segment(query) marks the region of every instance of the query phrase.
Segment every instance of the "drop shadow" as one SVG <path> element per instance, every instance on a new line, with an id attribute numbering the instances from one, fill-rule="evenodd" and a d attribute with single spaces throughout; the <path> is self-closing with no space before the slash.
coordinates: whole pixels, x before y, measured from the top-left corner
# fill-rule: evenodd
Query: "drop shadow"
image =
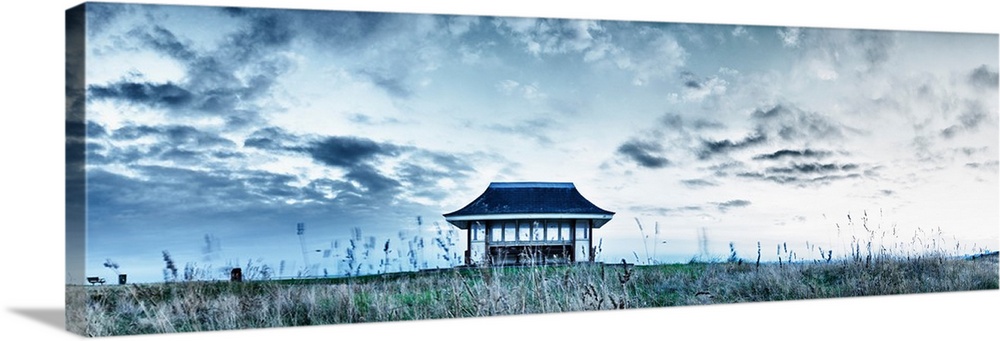
<path id="1" fill-rule="evenodd" d="M 61 330 L 65 330 L 65 308 L 10 308 L 10 311 L 35 320 L 47 325 Z"/>

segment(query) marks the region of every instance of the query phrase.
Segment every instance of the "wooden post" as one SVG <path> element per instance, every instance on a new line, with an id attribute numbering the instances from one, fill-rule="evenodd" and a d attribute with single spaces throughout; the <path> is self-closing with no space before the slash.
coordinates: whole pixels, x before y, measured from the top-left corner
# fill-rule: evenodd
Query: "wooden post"
<path id="1" fill-rule="evenodd" d="M 593 246 L 593 241 L 594 237 L 592 233 L 593 219 L 589 219 L 586 227 L 588 236 L 588 258 L 589 262 L 595 262 L 595 250 Z"/>
<path id="2" fill-rule="evenodd" d="M 465 253 L 465 263 L 467 266 L 471 266 L 472 264 L 471 247 L 472 243 L 473 231 L 474 226 L 470 225 L 468 229 L 467 230 L 467 247 Z"/>
<path id="3" fill-rule="evenodd" d="M 569 246 L 570 244 L 570 263 L 575 263 L 576 259 L 575 255 L 576 239 L 576 235 L 575 230 L 576 232 L 577 219 L 571 220 L 569 237 L 570 241 Z"/>

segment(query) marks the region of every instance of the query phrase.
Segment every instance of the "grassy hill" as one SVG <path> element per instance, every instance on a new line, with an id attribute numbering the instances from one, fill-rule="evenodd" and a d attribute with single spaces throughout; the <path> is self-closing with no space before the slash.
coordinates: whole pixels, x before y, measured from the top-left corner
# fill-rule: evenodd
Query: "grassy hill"
<path id="1" fill-rule="evenodd" d="M 996 256 L 961 258 L 931 255 L 915 257 L 871 257 L 807 262 L 758 264 L 743 261 L 637 266 L 626 263 L 494 268 L 466 268 L 330 279 L 306 279 L 244 282 L 240 283 L 199 281 L 115 286 L 74 286 L 67 289 L 67 325 L 71 331 L 94 336 L 218 330 L 310 325 L 544 313 L 747 302 L 998 289 L 998 265 Z"/>

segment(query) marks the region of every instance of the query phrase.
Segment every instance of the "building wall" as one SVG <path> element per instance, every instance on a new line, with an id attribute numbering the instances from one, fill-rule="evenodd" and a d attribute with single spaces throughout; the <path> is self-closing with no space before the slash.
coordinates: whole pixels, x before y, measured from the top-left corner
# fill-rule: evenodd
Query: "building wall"
<path id="1" fill-rule="evenodd" d="M 523 254 L 538 254 L 550 256 L 543 261 L 567 261 L 585 262 L 591 260 L 591 247 L 592 221 L 582 219 L 510 219 L 508 220 L 488 220 L 471 222 L 468 232 L 468 265 L 481 265 L 487 263 L 487 255 L 492 254 L 489 260 L 496 264 L 522 263 L 528 259 Z M 564 257 L 557 254 L 565 254 Z"/>

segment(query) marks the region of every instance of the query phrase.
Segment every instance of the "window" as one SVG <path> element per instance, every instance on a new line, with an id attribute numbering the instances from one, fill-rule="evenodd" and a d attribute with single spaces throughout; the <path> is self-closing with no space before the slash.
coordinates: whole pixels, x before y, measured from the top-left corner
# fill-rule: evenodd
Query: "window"
<path id="1" fill-rule="evenodd" d="M 521 221 L 518 225 L 518 241 L 531 241 L 531 224 L 526 221 Z"/>
<path id="2" fill-rule="evenodd" d="M 503 240 L 508 242 L 512 242 L 516 240 L 516 232 L 515 228 L 516 226 L 514 222 L 507 222 L 505 223 L 504 224 L 504 235 Z"/>
<path id="3" fill-rule="evenodd" d="M 548 241 L 559 241 L 559 225 L 557 221 L 549 221 L 546 223 L 545 240 Z"/>
<path id="4" fill-rule="evenodd" d="M 584 239 L 588 239 L 589 237 L 588 233 L 589 231 L 589 227 L 587 221 L 578 221 L 576 225 L 576 238 L 577 240 Z"/>
<path id="5" fill-rule="evenodd" d="M 544 226 L 542 222 L 535 220 L 537 221 L 533 221 L 532 226 L 532 236 L 531 240 L 534 241 L 540 241 L 544 240 Z"/>
<path id="6" fill-rule="evenodd" d="M 503 232 L 502 225 L 498 223 L 495 222 L 490 224 L 490 241 L 493 242 L 498 242 L 502 241 L 503 236 Z"/>
<path id="7" fill-rule="evenodd" d="M 473 223 L 471 227 L 472 231 L 472 241 L 477 242 L 485 240 L 485 231 L 484 226 L 481 222 L 477 222 Z"/>

